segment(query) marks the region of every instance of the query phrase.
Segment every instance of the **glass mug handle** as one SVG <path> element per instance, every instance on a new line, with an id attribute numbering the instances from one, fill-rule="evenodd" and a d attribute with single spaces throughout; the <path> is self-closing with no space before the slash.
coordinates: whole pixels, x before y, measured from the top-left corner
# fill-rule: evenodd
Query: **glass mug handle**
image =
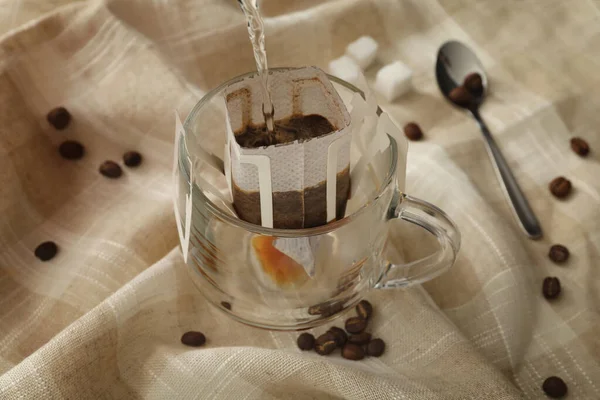
<path id="1" fill-rule="evenodd" d="M 427 281 L 436 277 L 451 267 L 456 259 L 461 239 L 460 233 L 454 222 L 440 209 L 433 205 L 422 200 L 403 194 L 396 190 L 388 212 L 388 222 L 399 219 L 415 224 L 427 230 L 435 236 L 440 247 L 438 251 L 424 258 L 405 264 L 393 264 L 388 261 L 384 261 L 384 272 L 375 288 L 392 288 L 405 287 Z"/>

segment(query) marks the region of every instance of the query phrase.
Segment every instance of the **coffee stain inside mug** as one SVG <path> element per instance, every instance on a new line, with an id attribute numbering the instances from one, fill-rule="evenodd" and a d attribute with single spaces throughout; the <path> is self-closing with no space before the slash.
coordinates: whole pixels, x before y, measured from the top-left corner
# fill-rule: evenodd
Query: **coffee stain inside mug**
<path id="1" fill-rule="evenodd" d="M 285 254 L 273 246 L 277 237 L 267 236 L 255 236 L 252 240 L 252 247 L 263 271 L 279 286 L 298 286 L 306 282 L 309 277 L 305 271 L 304 267 Z"/>

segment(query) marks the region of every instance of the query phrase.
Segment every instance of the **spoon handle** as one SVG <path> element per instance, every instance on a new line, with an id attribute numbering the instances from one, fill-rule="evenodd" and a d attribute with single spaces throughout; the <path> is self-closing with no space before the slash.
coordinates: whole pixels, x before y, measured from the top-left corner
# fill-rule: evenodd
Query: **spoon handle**
<path id="1" fill-rule="evenodd" d="M 487 151 L 497 176 L 500 182 L 504 192 L 512 207 L 515 215 L 519 221 L 526 234 L 532 239 L 539 239 L 542 235 L 542 231 L 539 223 L 536 217 L 504 157 L 501 152 L 477 109 L 470 110 L 478 124 L 484 137 Z"/>

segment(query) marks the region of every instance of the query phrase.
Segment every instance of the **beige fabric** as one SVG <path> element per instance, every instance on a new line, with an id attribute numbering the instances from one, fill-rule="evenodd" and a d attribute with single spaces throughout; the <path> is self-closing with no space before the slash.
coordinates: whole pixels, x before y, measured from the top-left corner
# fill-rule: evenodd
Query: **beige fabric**
<path id="1" fill-rule="evenodd" d="M 0 31 L 6 32 L 0 43 L 0 272 L 0 399 L 190 398 L 209 399 L 542 399 L 541 384 L 547 375 L 560 375 L 568 384 L 571 399 L 600 399 L 600 297 L 600 134 L 600 78 L 600 11 L 594 1 L 340 0 L 262 0 L 271 66 L 317 65 L 323 67 L 361 34 L 369 34 L 381 43 L 381 62 L 401 59 L 414 70 L 415 91 L 393 104 L 381 103 L 399 122 L 418 121 L 425 130 L 426 140 L 409 147 L 408 192 L 440 206 L 456 220 L 463 234 L 463 247 L 454 269 L 423 287 L 368 294 L 376 309 L 372 331 L 389 345 L 383 357 L 358 363 L 299 352 L 293 333 L 273 333 L 242 326 L 209 307 L 188 279 L 178 249 L 170 195 L 170 171 L 174 130 L 173 107 L 185 116 L 202 93 L 226 79 L 254 68 L 244 21 L 235 0 L 120 0 L 79 2 L 36 0 L 1 0 Z M 517 228 L 494 175 L 474 122 L 441 100 L 434 81 L 433 66 L 437 46 L 453 37 L 474 46 L 489 72 L 493 92 L 482 111 L 543 225 L 545 239 L 530 242 Z M 100 177 L 96 168 L 104 159 L 119 159 L 125 149 L 141 150 L 145 164 L 114 181 Z M 419 232 L 398 225 L 393 236 L 408 257 L 417 257 L 433 250 Z M 47 110 L 63 103 L 75 117 L 66 132 L 53 131 L 44 120 Z M 88 150 L 84 159 L 76 162 L 63 161 L 55 148 L 66 137 L 82 141 Z M 576 187 L 571 197 L 559 202 L 548 194 L 547 183 L 558 174 L 568 177 Z M 548 275 L 560 277 L 564 290 L 561 298 L 551 304 L 541 297 L 541 280 Z M 55 240 L 61 249 L 56 259 L 42 264 L 32 254 L 36 245 L 45 240 Z M 203 330 L 209 339 L 206 348 L 192 349 L 180 345 L 180 334 L 191 329 Z M 547 260 L 548 247 L 557 241 L 570 247 L 573 258 L 562 267 Z M 594 152 L 585 160 L 570 152 L 568 140 L 573 134 L 588 139 Z"/>

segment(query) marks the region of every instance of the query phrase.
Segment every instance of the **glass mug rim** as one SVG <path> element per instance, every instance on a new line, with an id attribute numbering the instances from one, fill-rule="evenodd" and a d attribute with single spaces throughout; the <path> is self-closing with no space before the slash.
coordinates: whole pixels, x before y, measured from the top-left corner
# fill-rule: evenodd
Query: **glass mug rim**
<path id="1" fill-rule="evenodd" d="M 254 233 L 271 236 L 286 237 L 311 236 L 326 234 L 350 223 L 356 217 L 364 213 L 376 204 L 378 200 L 395 178 L 397 163 L 398 152 L 396 140 L 389 134 L 391 153 L 391 162 L 385 179 L 375 196 L 353 213 L 341 219 L 317 227 L 296 229 L 268 228 L 242 220 L 227 213 L 217 206 L 204 194 L 202 190 L 198 190 L 202 202 L 213 215 L 230 224 Z M 192 125 L 201 109 L 226 87 L 245 78 L 255 75 L 257 71 L 252 71 L 235 77 L 222 83 L 208 92 L 200 99 L 189 113 L 183 124 L 186 135 L 192 132 Z M 364 97 L 364 92 L 352 84 L 326 73 L 328 79 Z M 182 161 L 185 157 L 180 157 L 179 166 L 189 182 L 190 175 Z M 179 153 L 183 152 L 188 155 L 185 137 L 182 137 L 179 146 Z M 270 71 L 288 71 L 294 69 L 294 67 L 269 68 Z"/>

